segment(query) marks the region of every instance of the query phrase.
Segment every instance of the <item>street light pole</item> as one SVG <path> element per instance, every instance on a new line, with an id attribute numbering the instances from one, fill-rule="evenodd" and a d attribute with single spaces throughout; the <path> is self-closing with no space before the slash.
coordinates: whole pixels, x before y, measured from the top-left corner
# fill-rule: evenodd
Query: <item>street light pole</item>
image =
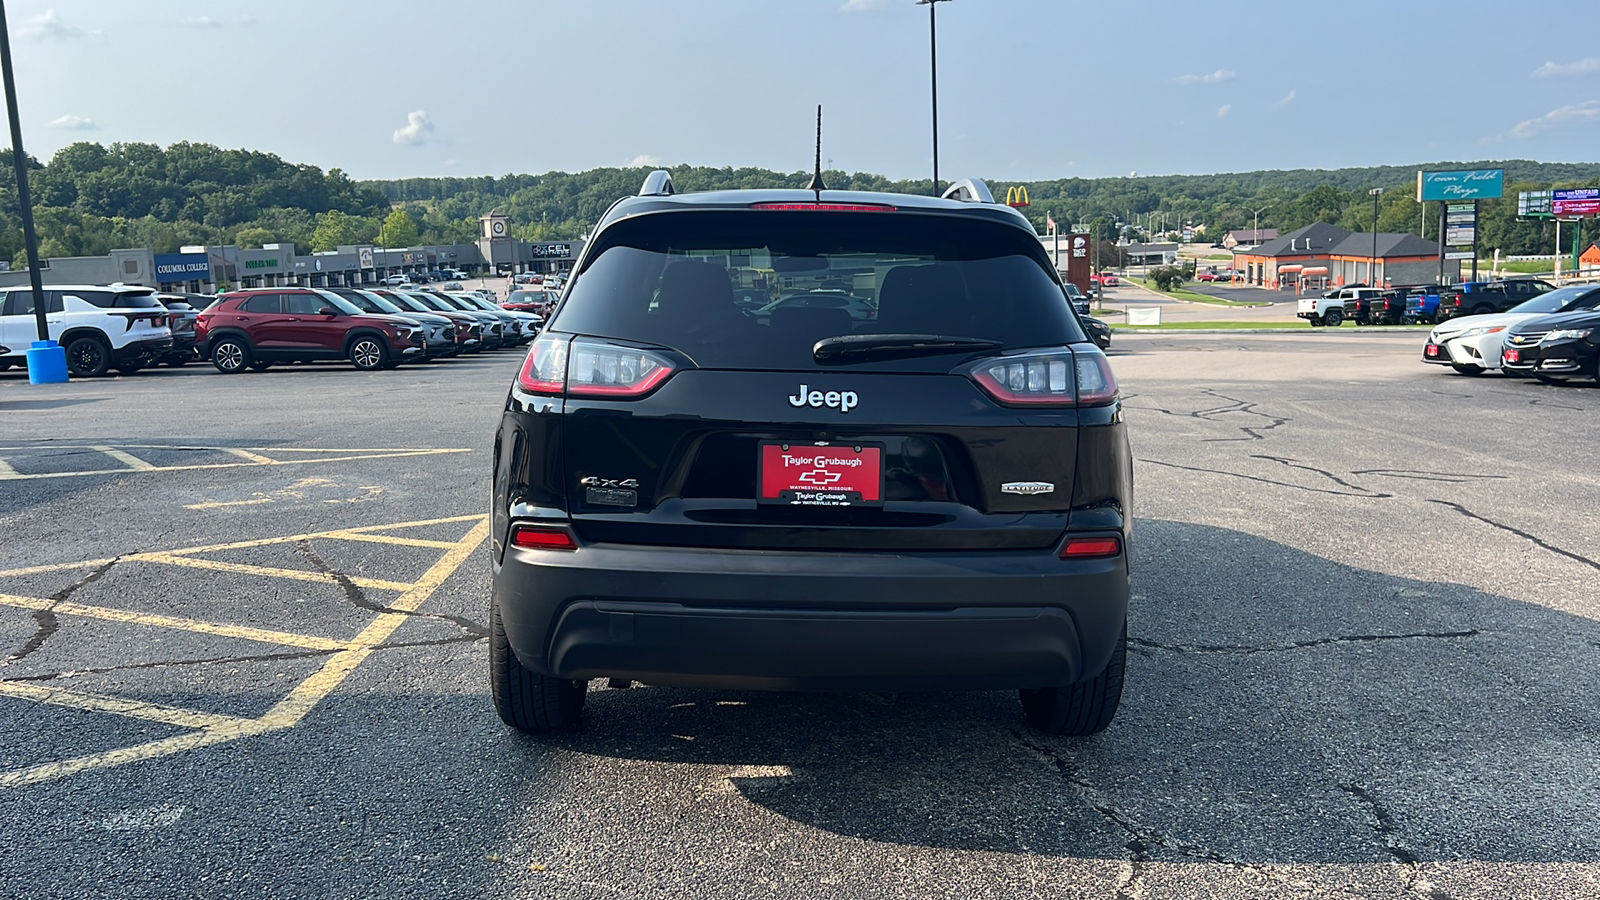
<path id="1" fill-rule="evenodd" d="M 1259 227 L 1259 217 L 1260 213 L 1270 208 L 1273 204 L 1269 204 L 1253 211 L 1253 215 L 1252 244 L 1260 244 Z"/>
<path id="2" fill-rule="evenodd" d="M 1383 188 L 1375 188 L 1368 191 L 1373 198 L 1374 216 L 1372 239 L 1372 255 L 1369 261 L 1369 272 L 1370 286 L 1375 288 L 1380 287 L 1377 276 L 1378 232 L 1379 204 L 1379 198 L 1383 192 Z"/>
<path id="3" fill-rule="evenodd" d="M 0 64 L 3 68 L 4 91 L 8 113 L 15 171 L 18 183 L 18 197 L 33 291 L 38 338 L 42 341 L 49 339 L 39 262 L 36 231 L 33 216 L 25 153 L 22 142 L 19 112 L 18 112 L 9 35 L 3 1 L 0 0 Z"/>
<path id="4" fill-rule="evenodd" d="M 949 2 L 949 0 L 916 0 L 917 5 L 927 5 L 930 11 L 930 61 L 932 116 L 933 180 L 933 196 L 940 196 L 940 185 L 938 157 L 937 50 L 936 27 L 936 3 L 941 2 Z"/>

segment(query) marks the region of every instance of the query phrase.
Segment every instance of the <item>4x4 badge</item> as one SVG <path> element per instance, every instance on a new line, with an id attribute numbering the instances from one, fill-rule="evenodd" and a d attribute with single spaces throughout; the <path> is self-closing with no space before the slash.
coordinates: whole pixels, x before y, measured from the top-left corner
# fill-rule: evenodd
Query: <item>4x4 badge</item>
<path id="1" fill-rule="evenodd" d="M 1002 484 L 1001 489 L 1002 493 L 1030 496 L 1052 493 L 1056 487 L 1053 483 L 1041 482 L 1012 482 Z"/>
<path id="2" fill-rule="evenodd" d="M 633 478 L 623 479 L 606 479 L 593 476 L 589 476 L 580 480 L 580 484 L 586 487 L 599 488 L 611 488 L 636 489 L 640 486 L 638 480 Z"/>

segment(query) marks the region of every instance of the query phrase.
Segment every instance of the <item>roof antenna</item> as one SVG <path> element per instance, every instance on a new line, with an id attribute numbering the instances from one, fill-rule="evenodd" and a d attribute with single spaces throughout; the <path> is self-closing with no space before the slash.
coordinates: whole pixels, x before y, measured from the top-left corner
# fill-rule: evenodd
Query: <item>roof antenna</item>
<path id="1" fill-rule="evenodd" d="M 817 194 L 817 202 L 820 202 L 820 192 L 828 189 L 823 181 L 822 170 L 822 107 L 819 103 L 817 114 L 816 158 L 813 178 L 807 188 Z"/>

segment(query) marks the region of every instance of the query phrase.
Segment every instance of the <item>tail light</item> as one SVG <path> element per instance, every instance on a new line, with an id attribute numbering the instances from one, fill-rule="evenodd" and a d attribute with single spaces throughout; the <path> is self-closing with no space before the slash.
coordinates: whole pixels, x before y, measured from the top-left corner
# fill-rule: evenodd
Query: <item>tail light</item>
<path id="1" fill-rule="evenodd" d="M 518 524 L 513 526 L 510 538 L 510 545 L 524 549 L 534 549 L 574 551 L 578 549 L 578 545 L 571 531 L 565 526 L 554 526 L 523 524 Z"/>
<path id="2" fill-rule="evenodd" d="M 969 367 L 966 373 L 999 403 L 1010 405 L 1070 407 L 1080 405 L 1100 405 L 1114 400 L 1118 394 L 1117 384 L 1106 357 L 1096 348 L 1083 347 L 1037 351 L 983 360 Z"/>
<path id="3" fill-rule="evenodd" d="M 1120 538 L 1113 536 L 1070 538 L 1064 545 L 1060 553 L 1061 559 L 1093 559 L 1115 557 L 1123 551 Z"/>
<path id="4" fill-rule="evenodd" d="M 807 202 L 764 202 L 754 204 L 749 208 L 760 210 L 791 211 L 873 212 L 897 212 L 897 207 L 886 204 L 858 204 Z"/>
<path id="5" fill-rule="evenodd" d="M 651 393 L 674 373 L 677 364 L 654 352 L 596 341 L 545 335 L 534 341 L 518 381 L 524 389 L 537 394 L 624 399 L 636 399 Z"/>

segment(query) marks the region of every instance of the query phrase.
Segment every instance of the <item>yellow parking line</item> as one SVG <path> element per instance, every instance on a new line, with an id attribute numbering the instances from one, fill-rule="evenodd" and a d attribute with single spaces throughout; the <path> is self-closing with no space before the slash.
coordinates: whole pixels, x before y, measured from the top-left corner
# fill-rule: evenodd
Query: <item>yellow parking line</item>
<path id="1" fill-rule="evenodd" d="M 193 568 L 337 585 L 341 580 L 327 573 L 242 564 L 162 553 L 138 554 L 134 559 Z M 412 587 L 411 583 L 352 576 L 347 579 L 358 587 L 394 591 L 404 591 Z"/>
<path id="2" fill-rule="evenodd" d="M 351 643 L 322 637 L 181 618 L 66 602 L 57 603 L 51 600 L 4 594 L 0 594 L 0 605 L 31 610 L 51 609 L 54 613 L 114 622 L 188 631 L 275 645 L 321 650 L 341 650 L 351 647 Z"/>
<path id="3" fill-rule="evenodd" d="M 223 451 L 243 459 L 260 464 L 273 464 L 278 460 L 240 448 L 221 448 Z M 194 448 L 197 449 L 210 449 L 208 448 Z"/>
<path id="4" fill-rule="evenodd" d="M 128 474 L 135 471 L 148 473 L 212 470 L 253 467 L 284 466 L 450 454 L 471 452 L 471 449 L 437 449 L 374 453 L 358 451 L 361 455 L 338 456 L 309 459 L 274 460 L 267 462 L 242 461 L 237 463 L 221 463 L 155 466 L 140 460 L 141 467 L 79 471 L 0 475 L 0 480 L 31 480 L 121 474 Z M 127 459 L 138 459 L 129 455 Z"/>
<path id="5" fill-rule="evenodd" d="M 214 728 L 245 723 L 251 720 L 240 717 L 208 713 L 140 701 L 85 692 L 71 691 L 22 682 L 0 681 L 0 695 L 12 697 L 89 712 L 108 713 L 187 728 Z"/>
<path id="6" fill-rule="evenodd" d="M 489 523 L 486 517 L 435 564 L 409 589 L 389 606 L 396 612 L 382 614 L 353 639 L 354 647 L 336 654 L 325 663 L 321 671 L 307 679 L 263 716 L 262 720 L 280 728 L 292 727 L 336 688 L 373 652 L 373 647 L 387 640 L 409 618 L 405 614 L 419 609 L 432 595 L 477 549 L 489 532 Z"/>
<path id="7" fill-rule="evenodd" d="M 184 509 L 197 510 L 204 510 L 270 504 L 276 502 L 271 498 L 264 497 L 250 500 L 225 502 L 204 502 L 196 504 L 185 505 Z"/>
<path id="8" fill-rule="evenodd" d="M 407 618 L 403 613 L 418 610 L 446 580 L 458 570 L 489 534 L 489 519 L 472 516 L 480 521 L 391 606 L 398 612 L 380 615 L 340 652 L 333 654 L 318 672 L 302 682 L 259 719 L 222 722 L 188 734 L 135 746 L 82 756 L 73 759 L 0 773 L 0 789 L 44 782 L 73 774 L 153 759 L 294 726 L 331 693 L 372 653 L 376 646 L 391 637 Z M 69 604 L 59 604 L 54 608 L 58 611 Z"/>
<path id="9" fill-rule="evenodd" d="M 420 539 L 405 538 L 371 533 L 355 533 L 346 531 L 325 533 L 319 536 L 331 539 L 378 543 L 398 546 L 443 549 L 451 549 L 456 545 L 452 542 Z"/>
<path id="10" fill-rule="evenodd" d="M 92 449 L 123 463 L 131 470 L 140 471 L 152 471 L 159 468 L 147 461 L 134 456 L 120 449 L 108 446 L 93 446 Z"/>

